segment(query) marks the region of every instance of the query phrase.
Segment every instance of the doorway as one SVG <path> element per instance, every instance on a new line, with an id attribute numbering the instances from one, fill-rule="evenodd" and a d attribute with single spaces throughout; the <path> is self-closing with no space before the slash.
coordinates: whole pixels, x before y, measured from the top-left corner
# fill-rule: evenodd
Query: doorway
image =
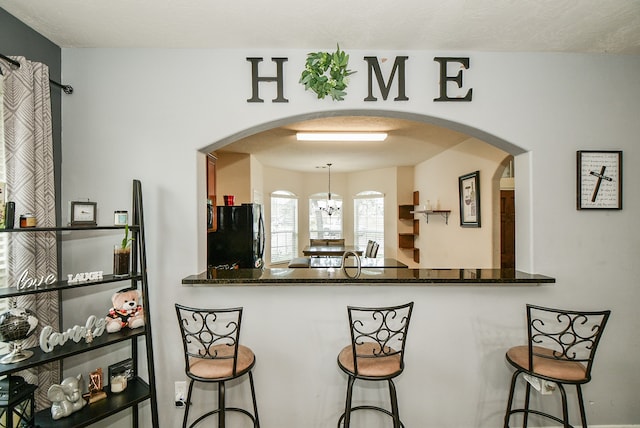
<path id="1" fill-rule="evenodd" d="M 503 269 L 515 269 L 515 205 L 514 190 L 500 190 L 500 215 L 501 220 L 500 225 L 501 247 L 501 252 L 500 267 Z"/>

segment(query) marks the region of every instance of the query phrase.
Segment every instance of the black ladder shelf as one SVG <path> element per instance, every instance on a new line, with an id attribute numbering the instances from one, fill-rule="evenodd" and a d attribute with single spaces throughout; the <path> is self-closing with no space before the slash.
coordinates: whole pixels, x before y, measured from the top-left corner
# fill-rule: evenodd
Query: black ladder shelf
<path id="1" fill-rule="evenodd" d="M 124 329 L 116 333 L 106 333 L 93 339 L 91 343 L 69 341 L 50 352 L 43 352 L 39 346 L 30 348 L 34 355 L 26 360 L 11 364 L 0 365 L 0 375 L 6 375 L 26 369 L 123 342 L 129 341 L 134 375 L 123 392 L 113 394 L 105 388 L 107 398 L 84 406 L 84 408 L 62 419 L 52 420 L 50 407 L 35 413 L 35 427 L 76 428 L 85 427 L 127 409 L 132 408 L 132 427 L 138 427 L 140 417 L 138 405 L 149 399 L 152 427 L 159 427 L 152 340 L 151 321 L 148 286 L 142 191 L 141 182 L 133 179 L 132 219 L 129 228 L 133 238 L 131 257 L 132 273 L 125 277 L 116 277 L 112 275 L 104 275 L 102 280 L 69 284 L 65 279 L 51 284 L 29 289 L 4 288 L 0 290 L 0 298 L 54 291 L 58 291 L 62 301 L 62 291 L 66 289 L 129 281 L 132 288 L 137 288 L 141 292 L 144 308 L 145 326 L 133 330 Z M 25 233 L 124 229 L 125 226 L 110 226 L 30 228 L 20 229 L 1 229 L 0 233 Z M 139 337 L 144 337 L 148 382 L 138 375 L 138 341 Z"/>

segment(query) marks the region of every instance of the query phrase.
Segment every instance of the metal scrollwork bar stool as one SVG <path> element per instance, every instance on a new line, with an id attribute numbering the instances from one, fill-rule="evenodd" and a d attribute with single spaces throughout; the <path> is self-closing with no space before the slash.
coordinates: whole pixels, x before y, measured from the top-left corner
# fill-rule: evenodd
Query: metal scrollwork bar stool
<path id="1" fill-rule="evenodd" d="M 398 306 L 374 308 L 355 307 L 351 306 L 347 307 L 351 338 L 351 344 L 342 349 L 338 356 L 338 366 L 348 376 L 345 409 L 338 422 L 338 428 L 343 424 L 343 428 L 349 428 L 351 421 L 351 413 L 357 410 L 376 410 L 392 417 L 394 428 L 404 427 L 400 420 L 396 390 L 393 379 L 401 374 L 404 369 L 404 353 L 408 328 L 414 302 L 410 303 Z M 371 381 L 387 381 L 390 395 L 391 410 L 376 406 L 364 405 L 352 407 L 352 395 L 354 383 L 357 379 Z"/>
<path id="2" fill-rule="evenodd" d="M 175 304 L 177 316 L 181 332 L 185 358 L 185 372 L 190 379 L 182 428 L 187 428 L 188 417 L 190 408 L 194 382 L 218 383 L 218 408 L 199 417 L 188 427 L 193 427 L 206 417 L 218 414 L 218 428 L 225 428 L 226 411 L 239 412 L 247 416 L 252 420 L 254 428 L 260 428 L 252 370 L 255 364 L 255 356 L 251 349 L 239 344 L 243 308 L 211 309 L 205 309 L 193 308 Z M 238 378 L 248 374 L 253 406 L 253 414 L 244 409 L 235 407 L 227 407 L 225 401 L 225 382 Z"/>
<path id="3" fill-rule="evenodd" d="M 591 380 L 591 371 L 595 353 L 611 311 L 591 311 L 585 312 L 546 308 L 527 304 L 528 345 L 511 347 L 506 354 L 506 359 L 516 370 L 512 377 L 508 403 L 503 427 L 508 428 L 511 415 L 518 413 L 523 413 L 523 427 L 527 427 L 529 414 L 535 414 L 562 424 L 566 428 L 570 428 L 566 394 L 564 385 L 575 385 L 582 424 L 582 428 L 587 428 L 585 409 L 581 386 Z M 562 403 L 562 418 L 529 407 L 532 383 L 541 389 L 548 385 L 560 391 Z M 517 378 L 521 375 L 526 376 L 526 384 L 524 408 L 512 408 Z"/>

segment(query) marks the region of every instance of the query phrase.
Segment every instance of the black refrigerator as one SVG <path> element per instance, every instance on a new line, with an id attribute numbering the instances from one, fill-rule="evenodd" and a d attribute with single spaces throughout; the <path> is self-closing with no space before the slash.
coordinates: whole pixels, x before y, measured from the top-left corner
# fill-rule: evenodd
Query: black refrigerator
<path id="1" fill-rule="evenodd" d="M 237 206 L 218 206 L 216 211 L 217 217 L 217 231 L 208 233 L 208 265 L 210 269 L 257 268 L 262 268 L 264 264 L 263 258 L 265 242 L 264 229 L 264 222 L 262 214 L 262 206 L 258 204 L 244 204 Z"/>

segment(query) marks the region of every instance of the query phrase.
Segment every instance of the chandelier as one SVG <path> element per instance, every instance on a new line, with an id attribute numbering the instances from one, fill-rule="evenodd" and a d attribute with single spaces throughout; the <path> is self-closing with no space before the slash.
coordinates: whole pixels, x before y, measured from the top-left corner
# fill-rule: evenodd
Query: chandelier
<path id="1" fill-rule="evenodd" d="M 332 165 L 333 164 L 329 163 L 325 165 L 327 165 L 328 169 L 328 196 L 327 200 L 324 204 L 319 207 L 320 211 L 326 212 L 330 217 L 341 209 L 337 205 L 331 198 L 331 179 L 330 170 Z"/>

